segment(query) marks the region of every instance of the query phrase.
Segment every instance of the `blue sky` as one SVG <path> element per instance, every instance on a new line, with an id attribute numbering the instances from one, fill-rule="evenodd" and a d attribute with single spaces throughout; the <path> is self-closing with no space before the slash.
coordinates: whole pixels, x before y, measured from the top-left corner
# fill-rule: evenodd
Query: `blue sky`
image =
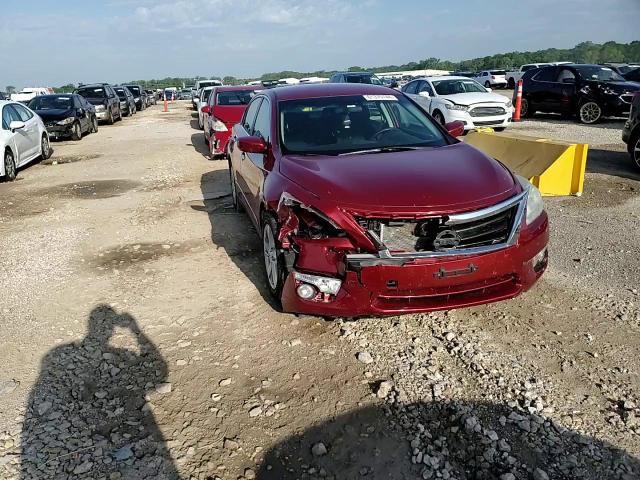
<path id="1" fill-rule="evenodd" d="M 212 75 L 257 76 L 263 73 L 288 69 L 301 71 L 403 63 L 430 57 L 458 60 L 517 50 L 534 50 L 551 47 L 566 48 L 585 40 L 630 42 L 639 39 L 640 0 L 513 0 L 509 1 L 471 0 L 198 0 L 29 0 L 4 2 L 0 16 L 0 91 L 6 86 L 57 86 L 67 83 L 103 81 L 110 82 L 178 76 Z"/>

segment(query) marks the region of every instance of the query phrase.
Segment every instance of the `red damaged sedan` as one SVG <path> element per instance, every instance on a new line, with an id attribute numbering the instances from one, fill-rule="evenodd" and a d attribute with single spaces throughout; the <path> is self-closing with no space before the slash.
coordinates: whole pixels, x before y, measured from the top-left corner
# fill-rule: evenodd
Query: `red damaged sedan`
<path id="1" fill-rule="evenodd" d="M 509 299 L 531 288 L 547 267 L 548 220 L 539 191 L 526 180 L 513 175 L 504 165 L 456 139 L 464 127 L 455 123 L 442 127 L 402 93 L 384 87 L 360 84 L 322 84 L 280 88 L 259 92 L 250 103 L 229 144 L 231 187 L 235 207 L 244 208 L 260 233 L 263 243 L 266 279 L 269 290 L 286 311 L 331 316 L 386 315 L 457 308 Z"/>

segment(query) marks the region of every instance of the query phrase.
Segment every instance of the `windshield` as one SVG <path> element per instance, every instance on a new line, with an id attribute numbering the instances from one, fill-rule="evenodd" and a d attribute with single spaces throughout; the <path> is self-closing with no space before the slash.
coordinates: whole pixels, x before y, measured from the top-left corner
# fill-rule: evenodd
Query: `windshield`
<path id="1" fill-rule="evenodd" d="M 127 86 L 127 87 L 131 92 L 133 95 L 138 96 L 140 95 L 140 88 L 136 86 Z"/>
<path id="2" fill-rule="evenodd" d="M 593 66 L 575 66 L 575 68 L 585 80 L 594 80 L 606 82 L 613 81 L 625 81 L 625 79 L 611 69 L 607 67 Z"/>
<path id="3" fill-rule="evenodd" d="M 449 141 L 423 111 L 405 97 L 391 95 L 366 95 L 329 97 L 284 101 L 279 102 L 279 126 L 282 145 L 285 153 L 300 154 L 334 155 L 362 150 L 404 147 L 437 147 L 447 145 Z"/>
<path id="4" fill-rule="evenodd" d="M 71 109 L 73 105 L 72 98 L 69 96 L 39 96 L 30 101 L 28 105 L 32 110 L 66 110 Z"/>
<path id="5" fill-rule="evenodd" d="M 247 105 L 254 96 L 255 96 L 256 92 L 255 90 L 236 90 L 234 91 L 229 91 L 221 92 L 217 93 L 216 98 L 216 104 L 229 106 L 234 105 Z"/>
<path id="6" fill-rule="evenodd" d="M 77 90 L 76 93 L 86 98 L 106 98 L 106 93 L 103 87 L 96 87 L 94 88 L 82 88 Z"/>
<path id="7" fill-rule="evenodd" d="M 123 88 L 116 88 L 114 89 L 119 97 L 119 98 L 124 99 L 126 99 L 126 94 Z"/>
<path id="8" fill-rule="evenodd" d="M 449 95 L 476 92 L 486 93 L 487 91 L 483 86 L 471 79 L 450 79 L 448 80 L 432 81 L 433 85 L 438 95 Z"/>

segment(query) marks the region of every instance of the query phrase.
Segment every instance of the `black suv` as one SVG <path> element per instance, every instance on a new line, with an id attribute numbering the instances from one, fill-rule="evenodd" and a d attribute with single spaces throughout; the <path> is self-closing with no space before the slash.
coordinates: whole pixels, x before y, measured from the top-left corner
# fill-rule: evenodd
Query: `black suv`
<path id="1" fill-rule="evenodd" d="M 634 92 L 640 91 L 640 84 L 629 82 L 611 69 L 600 65 L 578 64 L 549 66 L 525 72 L 523 76 L 523 91 L 521 117 L 529 117 L 538 112 L 559 113 L 568 116 L 577 115 L 581 123 L 594 124 L 604 116 L 626 117 L 629 113 Z"/>
<path id="2" fill-rule="evenodd" d="M 117 86 L 114 89 L 119 98 L 121 111 L 124 113 L 124 116 L 129 116 L 135 114 L 137 110 L 133 94 L 130 91 L 127 87 Z"/>
<path id="3" fill-rule="evenodd" d="M 139 85 L 125 85 L 131 92 L 133 94 L 136 106 L 138 111 L 144 110 L 147 106 L 147 95 L 144 89 Z"/>
<path id="4" fill-rule="evenodd" d="M 628 120 L 625 124 L 622 134 L 623 141 L 627 144 L 629 153 L 633 162 L 638 169 L 640 169 L 640 93 L 638 93 L 633 96 L 631 111 Z"/>
<path id="5" fill-rule="evenodd" d="M 383 82 L 374 73 L 368 72 L 338 72 L 331 76 L 329 83 L 359 83 L 364 84 L 383 85 Z"/>
<path id="6" fill-rule="evenodd" d="M 106 83 L 99 83 L 97 84 L 83 85 L 77 88 L 74 93 L 81 95 L 90 103 L 95 106 L 97 119 L 101 121 L 105 121 L 111 125 L 116 121 L 122 120 L 122 113 L 120 107 L 120 100 L 112 86 Z"/>

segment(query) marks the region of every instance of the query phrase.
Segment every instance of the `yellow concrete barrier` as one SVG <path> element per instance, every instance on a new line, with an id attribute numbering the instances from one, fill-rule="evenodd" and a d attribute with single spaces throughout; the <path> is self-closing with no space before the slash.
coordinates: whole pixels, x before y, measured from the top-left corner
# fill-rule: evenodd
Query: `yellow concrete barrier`
<path id="1" fill-rule="evenodd" d="M 517 174 L 527 178 L 546 196 L 581 195 L 583 191 L 584 179 L 588 149 L 588 144 L 576 144 L 515 134 L 497 134 L 486 132 L 471 132 L 464 138 L 465 142 L 474 146 L 488 155 L 500 161 Z"/>

